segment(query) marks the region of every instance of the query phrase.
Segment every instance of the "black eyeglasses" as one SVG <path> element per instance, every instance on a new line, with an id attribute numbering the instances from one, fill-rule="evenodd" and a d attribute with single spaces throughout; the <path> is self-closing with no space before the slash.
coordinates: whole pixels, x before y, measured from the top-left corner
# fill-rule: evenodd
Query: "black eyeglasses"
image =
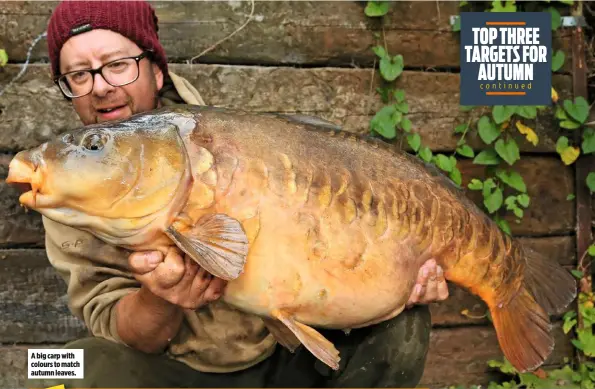
<path id="1" fill-rule="evenodd" d="M 73 98 L 81 97 L 91 93 L 94 85 L 95 74 L 100 74 L 107 83 L 115 87 L 122 86 L 135 82 L 139 76 L 139 62 L 144 58 L 148 56 L 151 50 L 146 50 L 137 56 L 127 57 L 114 60 L 107 63 L 95 69 L 91 69 L 77 70 L 60 75 L 54 78 L 54 82 L 59 86 L 62 92 L 66 97 Z"/>

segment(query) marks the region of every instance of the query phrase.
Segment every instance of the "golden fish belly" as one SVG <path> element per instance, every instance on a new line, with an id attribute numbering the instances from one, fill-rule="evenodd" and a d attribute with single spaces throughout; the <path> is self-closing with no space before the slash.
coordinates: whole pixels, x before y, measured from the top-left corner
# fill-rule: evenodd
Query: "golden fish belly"
<path id="1" fill-rule="evenodd" d="M 290 211 L 279 202 L 275 207 L 270 200 L 268 206 L 262 206 L 259 211 L 259 232 L 252 243 L 244 273 L 236 280 L 229 283 L 224 298 L 226 302 L 256 314 L 267 316 L 275 309 L 283 309 L 292 313 L 297 320 L 303 323 L 328 328 L 355 328 L 391 317 L 401 312 L 408 298 L 417 274 L 416 262 L 409 249 L 400 246 L 390 239 L 376 239 L 358 222 L 346 226 L 331 212 L 319 215 L 307 208 L 294 208 Z"/>

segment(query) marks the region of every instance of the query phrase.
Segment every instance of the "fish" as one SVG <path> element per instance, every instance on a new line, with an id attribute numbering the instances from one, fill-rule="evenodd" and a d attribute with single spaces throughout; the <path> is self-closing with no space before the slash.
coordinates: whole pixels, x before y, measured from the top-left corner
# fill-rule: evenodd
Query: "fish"
<path id="1" fill-rule="evenodd" d="M 293 352 L 301 345 L 332 369 L 339 369 L 341 357 L 337 349 L 317 329 L 350 330 L 374 325 L 396 317 L 404 310 L 422 263 L 433 257 L 444 270 L 445 279 L 480 297 L 489 309 L 500 347 L 507 360 L 520 372 L 536 370 L 548 357 L 554 346 L 550 316 L 560 314 L 577 296 L 577 283 L 573 276 L 555 261 L 522 245 L 519 240 L 503 232 L 496 223 L 467 197 L 464 191 L 434 166 L 375 137 L 353 134 L 321 118 L 254 112 L 219 107 L 176 105 L 136 114 L 127 119 L 84 126 L 63 133 L 34 148 L 18 152 L 10 162 L 6 183 L 24 186 L 18 202 L 52 220 L 88 232 L 107 243 L 133 251 L 158 250 L 164 253 L 174 245 L 213 275 L 228 281 L 221 300 L 238 310 L 259 316 L 279 343 Z"/>

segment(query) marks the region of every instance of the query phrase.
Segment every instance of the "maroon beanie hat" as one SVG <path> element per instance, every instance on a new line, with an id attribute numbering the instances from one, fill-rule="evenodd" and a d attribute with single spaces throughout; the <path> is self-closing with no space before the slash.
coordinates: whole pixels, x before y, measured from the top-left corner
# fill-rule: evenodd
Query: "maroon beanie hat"
<path id="1" fill-rule="evenodd" d="M 142 49 L 149 49 L 153 51 L 152 58 L 164 73 L 167 74 L 167 58 L 164 50 L 158 39 L 158 19 L 152 7 L 146 1 L 77 1 L 67 0 L 61 2 L 55 9 L 48 24 L 47 35 L 48 48 L 52 71 L 54 75 L 59 75 L 59 64 L 60 52 L 63 45 L 71 36 L 95 29 L 107 29 L 119 33 L 134 42 Z"/>

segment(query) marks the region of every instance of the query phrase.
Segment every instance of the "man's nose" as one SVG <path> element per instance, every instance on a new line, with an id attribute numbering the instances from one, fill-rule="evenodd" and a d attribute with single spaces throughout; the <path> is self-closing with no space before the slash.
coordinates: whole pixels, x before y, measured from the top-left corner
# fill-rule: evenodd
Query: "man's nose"
<path id="1" fill-rule="evenodd" d="M 95 79 L 94 78 L 94 83 L 92 93 L 98 96 L 104 96 L 109 92 L 115 88 L 107 82 L 104 78 L 103 75 L 98 73 L 94 75 Z"/>

